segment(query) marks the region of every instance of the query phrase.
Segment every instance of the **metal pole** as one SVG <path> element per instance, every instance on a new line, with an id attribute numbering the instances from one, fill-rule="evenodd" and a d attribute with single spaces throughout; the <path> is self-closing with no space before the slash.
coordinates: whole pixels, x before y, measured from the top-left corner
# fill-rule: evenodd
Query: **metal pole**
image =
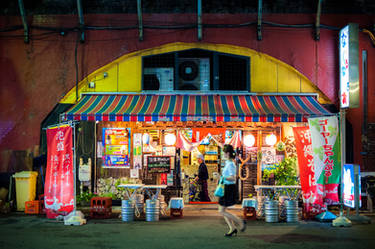
<path id="1" fill-rule="evenodd" d="M 24 29 L 24 41 L 25 43 L 29 43 L 29 31 L 27 22 L 25 9 L 24 7 L 23 0 L 18 0 L 19 7 L 22 21 Z"/>
<path id="2" fill-rule="evenodd" d="M 137 0 L 137 6 L 138 22 L 139 36 L 139 40 L 142 41 L 143 41 L 143 26 L 142 9 L 141 0 Z"/>
<path id="3" fill-rule="evenodd" d="M 198 40 L 201 41 L 202 39 L 202 0 L 198 0 L 197 3 L 198 17 L 197 21 L 198 27 Z"/>
<path id="4" fill-rule="evenodd" d="M 257 154 L 257 185 L 261 185 L 262 183 L 262 171 L 261 166 L 262 156 L 263 156 L 261 152 L 262 142 L 262 132 L 263 131 L 259 130 L 257 136 L 257 145 L 258 149 Z"/>
<path id="5" fill-rule="evenodd" d="M 96 182 L 97 178 L 97 174 L 96 170 L 97 172 L 96 166 L 97 168 L 97 161 L 96 163 L 97 159 L 97 124 L 95 120 L 94 131 L 94 141 L 95 145 L 94 146 L 95 150 L 94 148 L 94 189 L 93 187 L 95 194 L 97 191 L 97 186 Z"/>
<path id="6" fill-rule="evenodd" d="M 359 174 L 359 165 L 354 164 L 354 189 L 355 205 L 356 215 L 358 218 L 359 214 L 359 193 L 360 195 L 359 182 L 360 179 Z"/>
<path id="7" fill-rule="evenodd" d="M 75 124 L 73 123 L 70 125 L 72 126 L 73 134 L 73 171 L 74 193 L 74 208 L 73 213 L 74 211 L 74 217 L 76 214 L 76 141 L 75 128 Z"/>
<path id="8" fill-rule="evenodd" d="M 346 110 L 344 109 L 340 109 L 340 135 L 341 155 L 341 179 L 340 198 L 340 204 L 341 202 L 340 209 L 340 216 L 344 215 L 343 214 L 343 191 L 342 187 L 343 179 L 343 171 L 344 165 L 346 162 L 346 148 L 345 150 L 346 142 L 345 135 L 346 129 L 345 122 Z"/>

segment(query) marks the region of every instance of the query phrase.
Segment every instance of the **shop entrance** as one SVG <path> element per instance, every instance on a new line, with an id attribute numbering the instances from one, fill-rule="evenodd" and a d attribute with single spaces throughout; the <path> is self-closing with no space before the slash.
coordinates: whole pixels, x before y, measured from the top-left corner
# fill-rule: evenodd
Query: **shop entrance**
<path id="1" fill-rule="evenodd" d="M 96 173 L 94 185 L 95 192 L 100 195 L 121 199 L 122 191 L 115 186 L 124 183 L 140 183 L 150 185 L 167 185 L 167 189 L 161 191 L 166 203 L 172 197 L 178 196 L 183 197 L 184 203 L 197 204 L 217 203 L 217 198 L 214 194 L 222 169 L 225 165 L 225 161 L 221 146 L 227 143 L 232 144 L 238 152 L 237 165 L 241 164 L 241 159 L 249 158 L 238 172 L 239 179 L 237 183 L 238 195 L 238 202 L 245 198 L 256 194 L 253 186 L 261 183 L 261 173 L 262 167 L 274 164 L 284 156 L 284 152 L 280 153 L 275 151 L 274 144 L 268 145 L 267 136 L 272 134 L 278 142 L 281 137 L 281 123 L 224 122 L 205 122 L 201 121 L 175 122 L 96 122 L 96 156 L 95 161 Z M 207 182 L 208 201 L 203 193 L 205 186 L 199 177 L 200 157 L 202 158 L 207 170 Z M 263 159 L 258 161 L 258 152 L 264 153 Z"/>

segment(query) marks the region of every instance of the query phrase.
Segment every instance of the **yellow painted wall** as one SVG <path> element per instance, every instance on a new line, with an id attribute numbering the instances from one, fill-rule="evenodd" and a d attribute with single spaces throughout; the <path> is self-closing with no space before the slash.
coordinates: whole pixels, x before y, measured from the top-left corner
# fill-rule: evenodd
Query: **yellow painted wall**
<path id="1" fill-rule="evenodd" d="M 250 57 L 250 74 L 251 92 L 262 93 L 318 93 L 318 99 L 320 103 L 330 103 L 330 100 L 307 78 L 292 67 L 272 57 L 248 48 L 229 45 L 219 44 L 191 43 L 173 43 L 158 47 L 137 51 L 123 56 L 95 71 L 80 82 L 78 87 L 79 95 L 84 92 L 140 92 L 142 83 L 142 56 L 145 56 L 196 48 L 237 55 Z M 76 91 L 74 86 L 59 103 L 75 103 L 76 99 Z M 88 88 L 89 81 L 95 82 L 95 88 Z M 108 76 L 104 78 L 104 72 L 107 72 Z"/>

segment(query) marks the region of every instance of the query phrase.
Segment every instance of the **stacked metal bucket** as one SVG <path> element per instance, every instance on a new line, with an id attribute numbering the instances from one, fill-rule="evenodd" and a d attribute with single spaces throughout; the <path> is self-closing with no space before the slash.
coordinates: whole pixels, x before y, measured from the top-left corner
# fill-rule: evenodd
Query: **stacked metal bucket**
<path id="1" fill-rule="evenodd" d="M 270 200 L 265 202 L 265 221 L 271 223 L 275 223 L 279 221 L 279 203 L 278 201 Z"/>
<path id="2" fill-rule="evenodd" d="M 146 221 L 159 221 L 160 204 L 159 200 L 152 200 L 148 199 L 147 201 L 146 199 L 146 209 L 145 207 L 146 215 Z"/>
<path id="3" fill-rule="evenodd" d="M 121 213 L 122 217 L 122 221 L 127 222 L 133 221 L 134 219 L 134 206 L 135 208 L 134 202 L 133 202 L 130 200 L 122 200 Z"/>
<path id="4" fill-rule="evenodd" d="M 272 223 L 279 222 L 279 201 L 274 200 L 270 200 L 265 202 L 265 221 L 268 222 Z M 286 221 L 289 223 L 298 222 L 298 202 L 295 200 L 285 200 L 284 203 L 285 208 L 286 212 Z"/>
<path id="5" fill-rule="evenodd" d="M 298 202 L 295 200 L 285 200 L 284 203 L 286 210 L 286 221 L 289 223 L 298 222 Z"/>

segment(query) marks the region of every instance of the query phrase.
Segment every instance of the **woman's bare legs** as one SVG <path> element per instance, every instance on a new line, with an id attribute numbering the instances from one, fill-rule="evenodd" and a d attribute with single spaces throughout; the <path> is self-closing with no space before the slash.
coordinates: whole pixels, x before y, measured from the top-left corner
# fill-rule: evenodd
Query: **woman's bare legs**
<path id="1" fill-rule="evenodd" d="M 232 214 L 226 211 L 226 207 L 222 206 L 219 205 L 219 210 L 220 214 L 224 216 L 224 218 L 228 225 L 230 229 L 230 232 L 234 230 L 236 226 L 235 225 L 236 222 L 239 227 L 240 225 L 240 229 L 243 229 L 245 225 L 241 219 L 235 215 Z"/>

